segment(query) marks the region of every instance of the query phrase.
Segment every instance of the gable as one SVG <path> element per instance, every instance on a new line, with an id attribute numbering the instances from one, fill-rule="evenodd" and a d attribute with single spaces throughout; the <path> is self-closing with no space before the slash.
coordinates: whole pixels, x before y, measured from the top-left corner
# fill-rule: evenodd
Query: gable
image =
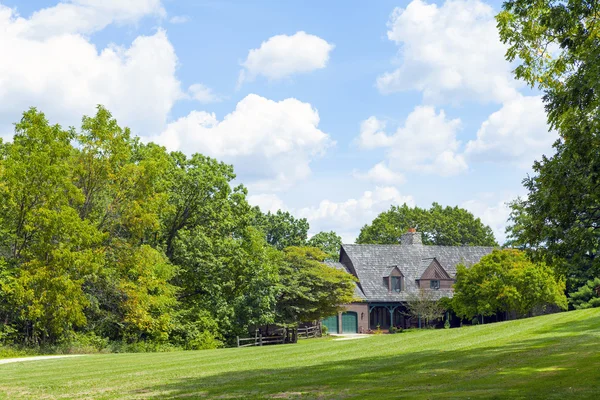
<path id="1" fill-rule="evenodd" d="M 437 260 L 436 258 L 433 258 L 426 269 L 421 276 L 419 280 L 453 280 Z M 425 261 L 427 260 L 422 260 Z"/>

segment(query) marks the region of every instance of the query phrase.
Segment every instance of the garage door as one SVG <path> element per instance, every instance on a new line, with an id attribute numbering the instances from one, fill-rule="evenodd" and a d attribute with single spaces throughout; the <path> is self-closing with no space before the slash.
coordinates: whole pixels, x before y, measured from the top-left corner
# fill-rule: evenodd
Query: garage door
<path id="1" fill-rule="evenodd" d="M 326 326 L 328 330 L 328 333 L 333 334 L 337 334 L 339 331 L 338 326 L 339 328 L 338 317 L 337 315 L 336 315 L 325 318 L 322 322 L 323 326 Z"/>
<path id="2" fill-rule="evenodd" d="M 345 333 L 357 333 L 358 331 L 358 322 L 357 313 L 355 312 L 346 312 L 342 314 L 342 332 Z"/>

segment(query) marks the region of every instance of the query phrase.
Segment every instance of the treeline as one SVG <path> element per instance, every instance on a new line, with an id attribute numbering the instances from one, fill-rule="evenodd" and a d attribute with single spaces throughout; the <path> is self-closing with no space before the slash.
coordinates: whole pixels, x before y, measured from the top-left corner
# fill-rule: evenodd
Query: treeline
<path id="1" fill-rule="evenodd" d="M 292 326 L 336 312 L 337 306 L 353 299 L 354 278 L 320 262 L 331 254 L 338 236 L 332 233 L 321 233 L 307 243 L 308 222 L 283 212 L 265 214 L 248 204 L 244 186 L 231 187 L 235 176 L 232 166 L 198 154 L 188 157 L 179 151 L 170 153 L 154 143 L 143 143 L 119 125 L 107 110 L 99 106 L 95 117 L 84 117 L 80 130 L 50 124 L 43 113 L 31 108 L 15 126 L 13 142 L 0 144 L 0 345 L 47 346 L 75 342 L 157 343 L 191 349 L 220 347 L 260 325 L 273 324 Z"/>

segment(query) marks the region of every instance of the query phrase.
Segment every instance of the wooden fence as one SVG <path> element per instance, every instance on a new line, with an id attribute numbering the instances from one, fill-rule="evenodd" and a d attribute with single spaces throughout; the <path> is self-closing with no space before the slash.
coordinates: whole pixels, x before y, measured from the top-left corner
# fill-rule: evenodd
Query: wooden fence
<path id="1" fill-rule="evenodd" d="M 305 339 L 320 337 L 321 335 L 321 330 L 319 325 L 314 325 L 316 326 L 310 326 L 302 328 L 298 328 L 298 338 L 307 338 Z"/>
<path id="2" fill-rule="evenodd" d="M 318 325 L 294 329 L 279 329 L 265 336 L 257 330 L 255 333 L 254 337 L 242 338 L 238 336 L 236 337 L 237 343 L 237 347 L 261 346 L 266 345 L 290 343 L 295 343 L 298 338 L 313 338 L 321 336 L 321 330 L 319 325 Z"/>
<path id="3" fill-rule="evenodd" d="M 246 338 L 241 338 L 237 335 L 237 347 L 242 347 L 259 346 L 275 344 L 281 344 L 285 343 L 286 338 L 286 334 L 285 329 L 278 334 L 280 332 L 275 332 L 269 336 L 263 336 L 262 333 L 256 332 L 254 337 Z"/>

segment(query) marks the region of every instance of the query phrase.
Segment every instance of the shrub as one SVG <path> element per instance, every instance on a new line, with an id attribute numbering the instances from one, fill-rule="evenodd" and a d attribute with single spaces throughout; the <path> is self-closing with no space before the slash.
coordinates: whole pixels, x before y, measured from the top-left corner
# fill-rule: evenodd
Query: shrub
<path id="1" fill-rule="evenodd" d="M 379 335 L 383 333 L 383 332 L 380 327 L 380 325 L 377 325 L 376 330 L 373 331 L 373 334 Z"/>
<path id="2" fill-rule="evenodd" d="M 327 336 L 328 334 L 328 327 L 325 325 L 321 325 L 321 331 L 322 335 Z"/>
<path id="3" fill-rule="evenodd" d="M 479 324 L 479 320 L 478 317 L 474 317 L 471 321 L 472 326 L 473 325 L 477 325 Z"/>
<path id="4" fill-rule="evenodd" d="M 389 331 L 390 334 L 395 334 L 397 332 L 397 328 L 394 326 L 390 326 Z"/>
<path id="5" fill-rule="evenodd" d="M 447 318 L 444 324 L 444 328 L 447 329 L 448 329 L 452 326 L 450 326 L 450 322 L 448 318 Z"/>

